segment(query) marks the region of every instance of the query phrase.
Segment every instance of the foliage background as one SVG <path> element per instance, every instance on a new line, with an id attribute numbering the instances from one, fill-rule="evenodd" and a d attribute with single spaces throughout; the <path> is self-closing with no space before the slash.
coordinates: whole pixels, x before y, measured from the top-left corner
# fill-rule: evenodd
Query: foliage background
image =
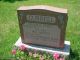
<path id="1" fill-rule="evenodd" d="M 11 58 L 12 57 L 11 54 L 12 47 L 19 37 L 20 36 L 18 22 L 17 15 L 17 11 L 16 11 L 18 7 L 25 5 L 25 6 L 32 5 L 47 5 L 59 7 L 63 8 L 67 8 L 68 10 L 68 22 L 66 32 L 66 36 L 65 40 L 69 40 L 71 43 L 71 51 L 70 60 L 79 60 L 80 58 L 80 47 L 79 49 L 80 45 L 80 0 L 27 0 L 23 1 L 19 0 L 15 1 L 17 0 L 1 0 L 0 3 L 0 59 L 4 58 L 5 59 Z"/>

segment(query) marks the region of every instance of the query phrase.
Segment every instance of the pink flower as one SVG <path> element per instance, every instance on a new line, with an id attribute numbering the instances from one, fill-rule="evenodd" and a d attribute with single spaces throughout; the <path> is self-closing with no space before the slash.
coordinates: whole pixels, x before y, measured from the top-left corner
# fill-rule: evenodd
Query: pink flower
<path id="1" fill-rule="evenodd" d="M 22 45 L 18 48 L 22 51 L 26 50 L 26 49 L 25 45 Z"/>
<path id="2" fill-rule="evenodd" d="M 34 53 L 38 52 L 36 51 L 38 50 L 34 49 Z"/>
<path id="3" fill-rule="evenodd" d="M 60 58 L 60 60 L 64 60 L 64 58 Z"/>
<path id="4" fill-rule="evenodd" d="M 16 54 L 16 50 L 14 50 L 16 49 L 12 50 L 12 54 L 15 55 Z"/>
<path id="5" fill-rule="evenodd" d="M 58 53 L 54 53 L 53 55 L 54 59 L 58 60 L 59 56 L 59 54 Z"/>

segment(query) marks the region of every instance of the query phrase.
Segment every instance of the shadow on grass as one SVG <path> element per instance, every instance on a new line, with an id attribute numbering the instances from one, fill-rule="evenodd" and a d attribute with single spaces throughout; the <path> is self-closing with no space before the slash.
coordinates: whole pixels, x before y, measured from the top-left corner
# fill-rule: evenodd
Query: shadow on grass
<path id="1" fill-rule="evenodd" d="M 69 60 L 79 60 L 79 58 L 80 60 L 79 55 L 77 51 L 72 51 L 72 49 L 70 49 L 70 53 Z"/>
<path id="2" fill-rule="evenodd" d="M 29 1 L 27 0 L 0 0 L 0 1 L 7 2 L 14 3 L 16 1 Z"/>

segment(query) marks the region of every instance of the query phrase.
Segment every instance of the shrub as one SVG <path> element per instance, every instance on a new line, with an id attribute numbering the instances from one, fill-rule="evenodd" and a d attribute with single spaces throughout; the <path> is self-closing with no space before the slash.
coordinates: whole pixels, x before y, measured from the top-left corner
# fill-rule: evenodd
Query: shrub
<path id="1" fill-rule="evenodd" d="M 21 1 L 24 1 L 22 0 L 0 0 L 0 1 L 9 2 Z"/>

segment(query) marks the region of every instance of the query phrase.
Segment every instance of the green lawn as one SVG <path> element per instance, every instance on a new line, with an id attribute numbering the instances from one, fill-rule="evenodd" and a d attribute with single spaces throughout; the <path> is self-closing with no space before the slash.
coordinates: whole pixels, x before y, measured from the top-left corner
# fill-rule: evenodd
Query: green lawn
<path id="1" fill-rule="evenodd" d="M 17 15 L 17 11 L 16 11 L 19 6 L 28 5 L 42 5 L 40 4 L 45 5 L 49 5 L 58 7 L 67 8 L 68 8 L 68 12 L 69 16 L 68 21 L 66 33 L 66 40 L 69 40 L 71 43 L 71 59 L 69 60 L 79 60 L 80 58 L 80 22 L 79 18 L 80 20 L 80 14 L 79 16 L 80 12 L 80 1 L 78 0 L 70 0 L 72 1 L 68 0 L 70 1 L 64 0 L 28 0 L 24 1 L 20 1 L 8 2 L 4 2 L 0 1 L 0 58 L 4 58 L 6 59 L 11 57 L 11 52 L 13 44 L 14 44 L 20 35 L 19 30 Z"/>

